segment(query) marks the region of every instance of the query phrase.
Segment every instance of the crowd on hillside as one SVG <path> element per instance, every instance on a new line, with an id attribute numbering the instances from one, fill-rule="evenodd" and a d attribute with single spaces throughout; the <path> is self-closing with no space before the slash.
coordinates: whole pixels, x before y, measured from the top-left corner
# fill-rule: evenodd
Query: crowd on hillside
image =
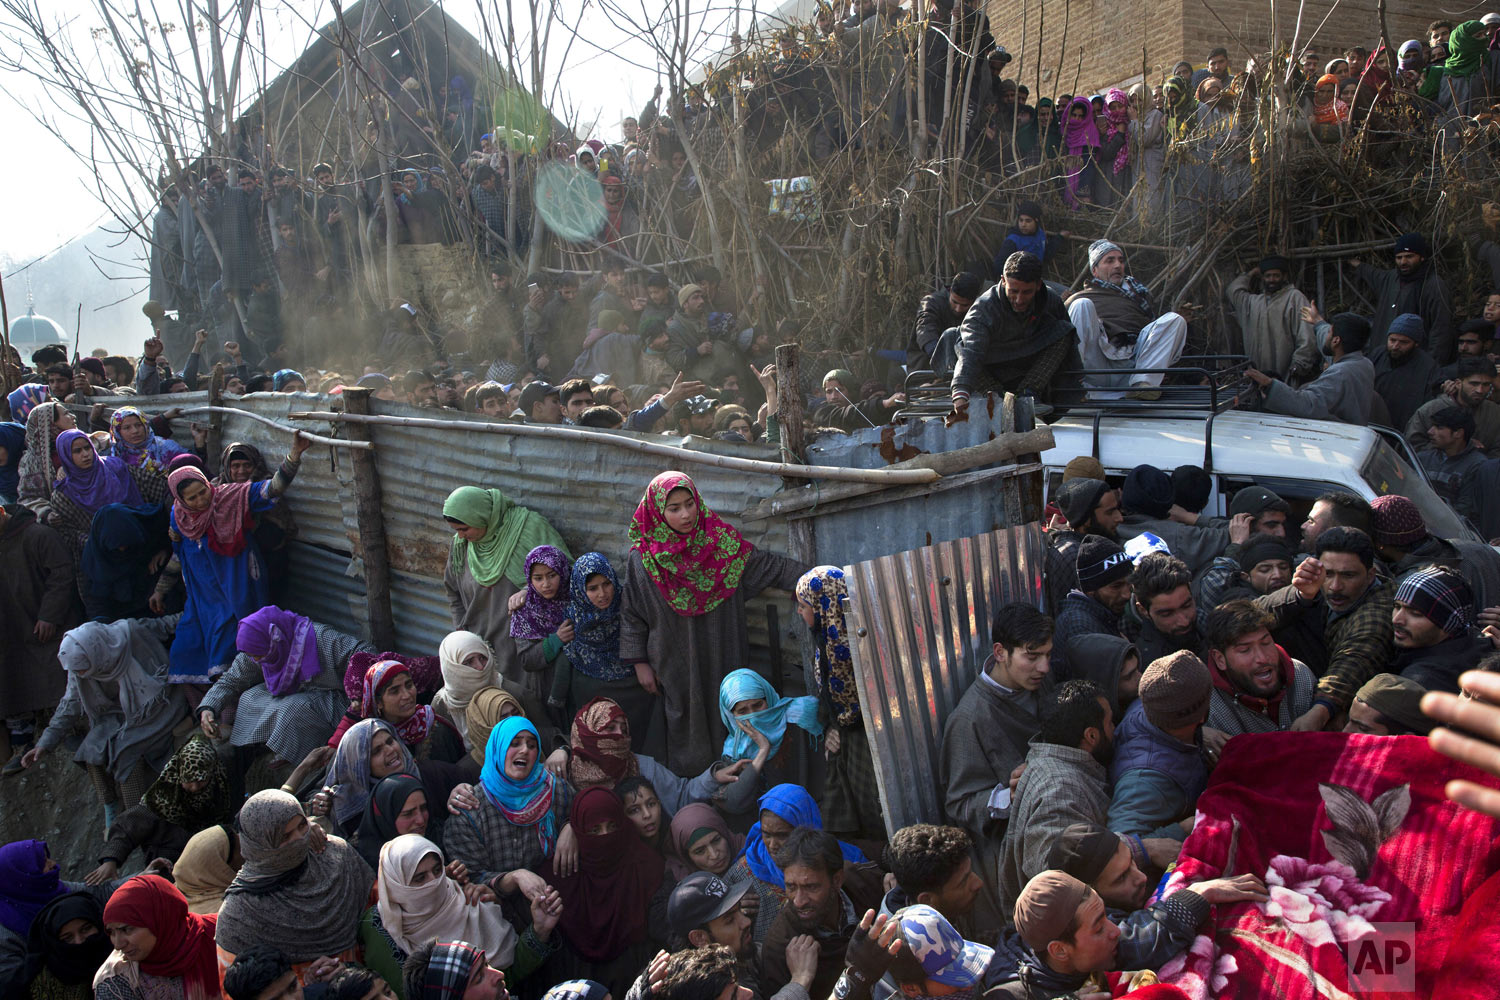
<path id="1" fill-rule="evenodd" d="M 287 608 L 295 519 L 285 503 L 311 442 L 293 434 L 282 456 L 236 441 L 210 456 L 203 427 L 130 399 L 198 390 L 221 365 L 227 395 L 351 390 L 431 410 L 534 423 L 778 443 L 775 344 L 799 338 L 795 322 L 767 323 L 757 293 L 707 265 L 672 277 L 629 252 L 650 205 L 689 228 L 700 189 L 687 150 L 725 124 L 712 90 L 627 122 L 622 140 L 516 157 L 458 77 L 441 90 L 444 125 L 425 127 L 418 87 L 392 83 L 403 153 L 389 202 L 381 183 L 341 184 L 320 164 L 309 190 L 290 169 L 213 168 L 170 189 L 155 222 L 150 336 L 136 358 L 52 348 L 6 358 L 9 419 L 0 429 L 0 715 L 9 749 L 0 782 L 81 766 L 106 814 L 93 867 L 50 857 L 45 832 L 0 847 L 0 992 L 6 1000 L 506 1000 L 856 1000 L 1136 996 L 1168 1000 L 1211 908 L 1288 906 L 1287 890 L 1252 872 L 1198 880 L 1171 877 L 1213 772 L 1237 735 L 1345 733 L 1369 740 L 1429 733 L 1439 720 L 1500 742 L 1500 556 L 1475 539 L 1439 537 L 1413 498 L 1326 493 L 1309 506 L 1251 484 L 1210 516 L 1208 472 L 1140 464 L 1121 477 L 1080 455 L 1052 493 L 1041 596 L 995 613 L 988 658 L 944 725 L 936 768 L 943 814 L 893 831 L 886 822 L 856 680 L 843 571 L 756 548 L 678 471 L 656 475 L 618 535 L 623 559 L 569 547 L 569 528 L 481 483 L 432 500 L 451 541 L 443 571 L 452 629 L 436 650 L 388 650 Z M 1044 202 L 1109 205 L 1183 184 L 1230 192 L 1235 173 L 1161 152 L 1220 142 L 1256 99 L 1256 72 L 1231 76 L 1223 49 L 1152 90 L 1038 101 L 1005 77 L 1006 50 L 979 38 L 967 129 L 976 156 L 999 176 L 1056 159 L 1055 191 L 1024 202 L 996 251 L 910 306 L 909 339 L 887 348 L 821 357 L 802 399 L 808 430 L 853 431 L 901 420 L 906 375 L 950 392 L 955 418 L 986 393 L 1010 391 L 1062 409 L 1088 398 L 1149 400 L 1176 386 L 1189 320 L 1153 296 L 1120 244 L 1090 241 L 1087 280 L 1069 295 L 1048 269 L 1066 235 L 1046 232 Z M 1500 405 L 1492 400 L 1500 306 L 1499 209 L 1469 234 L 1494 290 L 1472 316 L 1445 282 L 1423 233 L 1396 236 L 1387 261 L 1349 263 L 1373 313 L 1323 316 L 1291 282 L 1294 247 L 1269 255 L 1227 287 L 1261 410 L 1404 430 L 1430 484 L 1485 539 L 1500 535 Z M 1394 74 L 1378 50 L 1295 67 L 1298 120 L 1318 143 L 1413 109 L 1440 127 L 1497 94 L 1500 14 L 1402 44 Z M 311 368 L 319 319 L 351 293 L 360 256 L 394 203 L 401 239 L 430 244 L 477 236 L 490 270 L 481 332 L 457 329 L 405 300 L 386 311 L 376 356 L 345 372 Z M 830 97 L 815 99 L 818 61 L 898 56 L 895 10 L 862 0 L 845 21 L 819 12 L 820 49 L 787 37 L 757 113 L 805 122 L 817 156 L 905 128 L 910 109 L 943 141 L 940 112 L 829 72 Z M 503 175 L 539 156 L 599 186 L 596 272 L 519 274 L 510 266 L 532 224 L 515 216 Z M 749 663 L 747 599 L 788 590 L 808 631 L 813 662 L 781 692 Z M 928 12 L 979 32 L 977 10 Z M 1453 794 L 1500 817 L 1490 791 Z M 423 159 L 435 141 L 461 176 Z"/>

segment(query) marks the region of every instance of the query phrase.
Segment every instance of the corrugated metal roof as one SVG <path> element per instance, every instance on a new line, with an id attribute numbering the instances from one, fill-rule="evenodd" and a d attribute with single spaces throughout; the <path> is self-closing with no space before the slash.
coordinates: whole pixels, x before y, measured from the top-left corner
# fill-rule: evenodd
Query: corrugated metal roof
<path id="1" fill-rule="evenodd" d="M 1012 601 L 1040 602 L 1044 542 L 1040 525 L 1034 523 L 902 552 L 854 564 L 847 569 L 849 596 L 847 621 L 855 639 L 851 651 L 888 833 L 915 822 L 943 823 L 939 760 L 945 719 L 974 680 L 990 651 L 990 624 L 996 609 Z"/>

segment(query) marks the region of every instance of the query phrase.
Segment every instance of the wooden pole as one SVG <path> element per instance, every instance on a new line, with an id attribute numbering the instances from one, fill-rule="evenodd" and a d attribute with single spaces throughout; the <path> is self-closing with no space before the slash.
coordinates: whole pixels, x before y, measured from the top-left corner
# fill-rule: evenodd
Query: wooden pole
<path id="1" fill-rule="evenodd" d="M 804 406 L 800 375 L 800 347 L 795 344 L 784 344 L 776 347 L 775 354 L 778 404 L 777 413 L 783 455 L 789 462 L 800 463 L 805 461 L 805 438 L 803 420 Z M 812 519 L 798 519 L 789 522 L 789 556 L 810 566 L 816 562 L 815 536 Z M 785 475 L 782 484 L 790 489 L 803 485 L 799 479 Z"/>
<path id="2" fill-rule="evenodd" d="M 224 445 L 223 438 L 223 392 L 226 379 L 223 365 L 220 361 L 214 365 L 209 390 L 210 415 L 205 463 L 210 469 L 212 474 L 222 474 L 223 470 L 218 467 Z"/>
<path id="3" fill-rule="evenodd" d="M 379 649 L 394 649 L 395 633 L 390 594 L 390 564 L 382 512 L 382 494 L 377 467 L 372 453 L 367 450 L 354 450 L 352 457 L 359 548 L 363 564 L 366 595 L 366 619 L 371 642 Z M 372 389 L 347 386 L 342 394 L 346 413 L 367 415 Z M 349 423 L 347 430 L 352 439 L 370 442 L 370 428 L 367 424 Z"/>
<path id="4" fill-rule="evenodd" d="M 536 425 L 475 420 L 441 419 L 377 415 L 365 416 L 323 411 L 289 412 L 288 419 L 295 420 L 379 424 L 440 429 L 449 432 L 462 431 L 536 437 L 552 440 L 587 441 L 671 459 L 675 462 L 704 465 L 761 474 L 832 481 L 903 485 L 932 483 L 942 476 L 931 469 L 864 469 L 828 466 L 815 466 L 750 459 L 656 443 L 625 432 L 596 430 L 558 425 Z M 373 447 L 367 442 L 336 441 L 341 446 L 364 448 Z M 304 434 L 315 442 L 323 439 Z"/>
<path id="5" fill-rule="evenodd" d="M 0 359 L 0 378 L 7 396 L 17 387 L 12 384 L 10 370 L 10 349 L 8 309 L 4 295 L 3 280 L 0 280 L 0 344 L 3 344 L 3 359 Z M 15 421 L 15 415 L 11 414 L 11 419 Z"/>
<path id="6" fill-rule="evenodd" d="M 183 416 L 198 413 L 212 413 L 232 414 L 253 420 L 284 432 L 301 433 L 305 440 L 331 447 L 368 451 L 374 448 L 374 444 L 368 441 L 335 439 L 298 430 L 247 409 L 221 406 L 204 405 L 204 406 L 184 408 L 179 411 Z M 340 415 L 317 414 L 324 419 L 335 419 Z"/>

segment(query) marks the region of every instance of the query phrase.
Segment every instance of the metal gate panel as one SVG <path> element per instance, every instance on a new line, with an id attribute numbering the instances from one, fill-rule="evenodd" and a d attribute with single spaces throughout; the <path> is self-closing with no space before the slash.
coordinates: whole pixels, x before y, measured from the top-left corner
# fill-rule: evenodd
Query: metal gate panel
<path id="1" fill-rule="evenodd" d="M 943 822 L 940 759 L 943 728 L 949 714 L 975 679 L 991 648 L 990 627 L 996 609 L 1015 600 L 1041 605 L 1044 543 L 1041 525 L 1033 523 L 884 556 L 846 567 L 850 603 L 845 615 L 853 638 L 851 653 L 888 833 L 915 822 Z"/>

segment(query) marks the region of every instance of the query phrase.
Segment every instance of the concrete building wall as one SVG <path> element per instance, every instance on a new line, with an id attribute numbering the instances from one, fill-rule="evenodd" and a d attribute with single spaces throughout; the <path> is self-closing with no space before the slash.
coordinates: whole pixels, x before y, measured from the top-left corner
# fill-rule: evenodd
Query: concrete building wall
<path id="1" fill-rule="evenodd" d="M 1230 52 L 1231 71 L 1241 70 L 1249 53 L 1270 51 L 1272 36 L 1272 5 L 1270 0 L 1210 0 L 1212 8 L 1198 0 L 989 0 L 988 11 L 993 35 L 1016 59 L 1007 72 L 1032 89 L 1031 99 L 1068 93 L 1093 93 L 1118 84 L 1140 80 L 1143 63 L 1148 81 L 1160 84 L 1178 60 L 1186 58 L 1201 68 L 1210 49 L 1223 44 Z M 1299 49 L 1316 29 L 1312 44 L 1324 63 L 1350 44 L 1374 50 L 1380 34 L 1375 0 L 1342 0 L 1319 31 L 1318 26 L 1333 6 L 1333 0 L 1305 0 Z M 1389 2 L 1387 16 L 1392 46 L 1422 34 L 1428 22 L 1441 16 L 1435 8 L 1401 0 Z M 1282 45 L 1289 44 L 1297 24 L 1297 0 L 1276 0 L 1277 37 Z"/>

